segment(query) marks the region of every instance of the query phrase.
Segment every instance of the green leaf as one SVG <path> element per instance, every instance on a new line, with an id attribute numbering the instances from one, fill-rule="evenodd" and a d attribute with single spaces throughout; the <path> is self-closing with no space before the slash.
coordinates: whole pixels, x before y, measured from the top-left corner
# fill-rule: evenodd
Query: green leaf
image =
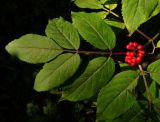
<path id="1" fill-rule="evenodd" d="M 143 109 L 147 106 L 147 102 L 145 101 L 140 101 L 138 102 L 139 101 L 135 102 L 135 104 L 125 113 L 121 116 L 115 119 L 113 122 L 145 122 L 146 118 L 145 113 L 145 109 Z"/>
<path id="2" fill-rule="evenodd" d="M 81 34 L 84 39 L 97 48 L 104 50 L 107 49 L 111 49 L 115 47 L 116 39 L 115 35 L 111 28 L 98 16 L 95 14 L 80 12 L 73 12 L 72 14 L 72 18 L 74 26 L 78 29 L 79 33 Z"/>
<path id="3" fill-rule="evenodd" d="M 80 44 L 80 39 L 77 31 L 71 23 L 67 21 L 63 20 L 63 18 L 59 17 L 61 18 L 55 18 L 57 19 L 50 20 L 46 28 L 46 35 L 52 39 L 53 39 L 62 47 L 68 49 L 75 49 L 77 50 L 79 48 Z"/>
<path id="4" fill-rule="evenodd" d="M 160 48 L 160 39 L 157 44 L 157 48 Z"/>
<path id="5" fill-rule="evenodd" d="M 18 39 L 16 39 L 9 43 L 6 47 L 6 49 L 11 55 L 16 56 L 21 60 L 24 61 L 31 63 L 43 63 L 48 61 L 54 58 L 58 55 L 62 53 L 63 52 L 62 48 L 57 45 L 54 41 L 44 36 L 42 36 L 34 34 L 28 34 L 23 36 Z"/>
<path id="6" fill-rule="evenodd" d="M 99 94 L 97 102 L 97 116 L 98 120 L 112 120 L 125 112 L 133 105 L 136 99 L 137 98 L 133 95 L 132 90 L 136 87 L 138 79 L 138 73 L 135 71 L 127 70 L 129 71 L 124 71 L 116 75 L 107 85 L 102 88 Z"/>
<path id="7" fill-rule="evenodd" d="M 154 16 L 155 16 L 160 13 L 160 0 L 159 1 L 157 7 L 155 9 L 152 13 L 150 17 L 150 18 Z"/>
<path id="8" fill-rule="evenodd" d="M 107 4 L 104 6 L 110 10 L 114 10 L 117 6 L 117 4 Z"/>
<path id="9" fill-rule="evenodd" d="M 142 0 L 122 0 L 122 13 L 125 24 L 127 28 L 131 35 L 142 23 L 143 23 L 147 21 L 151 15 L 153 11 L 154 11 L 158 4 L 159 0 L 144 0 L 146 1 Z"/>
<path id="10" fill-rule="evenodd" d="M 93 14 L 97 14 L 101 19 L 105 19 L 106 17 L 109 13 L 110 12 L 105 11 L 102 11 L 98 12 L 92 12 Z"/>
<path id="11" fill-rule="evenodd" d="M 151 78 L 159 84 L 160 84 L 160 60 L 158 60 L 154 62 L 149 65 L 147 69 L 150 74 Z"/>
<path id="12" fill-rule="evenodd" d="M 86 69 L 82 75 L 75 80 L 71 86 L 71 88 L 63 94 L 62 99 L 68 100 L 71 101 L 77 101 L 84 100 L 90 98 L 94 95 L 98 93 L 101 87 L 105 85 L 111 78 L 113 74 L 115 69 L 115 65 L 113 59 L 109 58 L 108 59 L 104 57 L 99 57 L 90 61 Z"/>
<path id="13" fill-rule="evenodd" d="M 113 4 L 120 2 L 122 0 L 100 0 L 101 3 L 104 4 L 108 3 Z"/>
<path id="14" fill-rule="evenodd" d="M 67 54 L 63 54 L 58 57 L 54 60 L 50 62 L 45 64 L 43 68 L 37 75 L 35 80 L 34 89 L 37 91 L 46 91 L 56 87 L 62 84 L 69 78 L 74 74 L 78 67 L 80 63 L 80 58 L 78 54 L 74 54 L 68 53 Z"/>
<path id="15" fill-rule="evenodd" d="M 116 28 L 124 29 L 125 28 L 125 24 L 124 23 L 113 20 L 105 19 L 105 22 L 109 25 Z"/>
<path id="16" fill-rule="evenodd" d="M 75 3 L 78 7 L 83 8 L 97 9 L 102 9 L 103 7 L 104 6 L 100 4 L 102 3 L 98 0 L 76 0 Z"/>

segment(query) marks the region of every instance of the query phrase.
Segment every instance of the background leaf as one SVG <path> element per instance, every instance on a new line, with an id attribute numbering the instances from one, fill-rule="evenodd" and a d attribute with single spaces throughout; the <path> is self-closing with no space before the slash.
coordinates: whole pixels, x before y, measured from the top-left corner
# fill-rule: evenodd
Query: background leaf
<path id="1" fill-rule="evenodd" d="M 97 9 L 102 9 L 103 7 L 104 6 L 100 4 L 102 3 L 98 0 L 76 0 L 75 3 L 78 7 L 83 8 Z"/>
<path id="2" fill-rule="evenodd" d="M 98 92 L 102 86 L 104 86 L 109 81 L 113 74 L 115 69 L 115 65 L 113 59 L 109 58 L 108 59 L 104 57 L 99 57 L 90 61 L 86 69 L 82 75 L 75 80 L 71 86 L 71 88 L 63 94 L 62 99 L 68 100 L 71 101 L 78 101 L 87 99 L 91 97 L 97 93 L 99 93 Z"/>
<path id="3" fill-rule="evenodd" d="M 158 60 L 154 62 L 149 65 L 147 69 L 150 74 L 151 78 L 159 84 L 160 84 L 160 60 Z"/>
<path id="4" fill-rule="evenodd" d="M 78 49 L 80 45 L 80 41 L 79 36 L 77 31 L 70 22 L 63 20 L 63 18 L 59 17 L 61 18 L 55 18 L 57 19 L 50 20 L 46 28 L 46 35 L 52 39 L 53 39 L 62 47 L 68 49 L 76 49 L 76 50 Z"/>
<path id="5" fill-rule="evenodd" d="M 136 71 L 132 71 L 128 70 L 130 71 L 124 71 L 118 74 L 114 77 L 113 78 L 107 85 L 102 88 L 99 94 L 97 101 L 97 119 L 100 120 L 108 120 L 108 121 L 112 120 L 125 112 L 135 103 L 136 99 L 132 92 L 136 86 L 137 84 L 138 78 L 138 74 Z"/>
<path id="6" fill-rule="evenodd" d="M 115 47 L 116 39 L 114 32 L 112 30 L 100 17 L 95 14 L 80 12 L 73 12 L 72 14 L 72 18 L 74 26 L 78 29 L 79 33 L 81 34 L 84 39 L 97 48 L 102 49 L 111 49 Z"/>
<path id="7" fill-rule="evenodd" d="M 62 84 L 63 83 L 74 74 L 78 67 L 80 63 L 80 58 L 78 54 L 74 54 L 68 53 L 67 54 L 63 54 L 58 57 L 54 60 L 44 65 L 43 69 L 37 74 L 34 86 L 34 89 L 38 91 L 44 91 L 49 90 Z"/>
<path id="8" fill-rule="evenodd" d="M 131 0 L 122 0 L 122 13 L 125 24 L 128 30 L 131 34 L 143 23 L 147 21 L 150 17 L 152 13 L 156 8 L 158 4 L 159 0 L 133 0 L 135 1 Z"/>
<path id="9" fill-rule="evenodd" d="M 54 41 L 44 36 L 42 36 L 34 34 L 27 34 L 18 39 L 16 39 L 11 42 L 6 46 L 6 50 L 12 55 L 17 56 L 20 60 L 25 61 L 31 63 L 43 63 L 48 61 L 54 58 L 58 55 L 62 53 L 63 52 L 62 48 L 57 45 Z"/>

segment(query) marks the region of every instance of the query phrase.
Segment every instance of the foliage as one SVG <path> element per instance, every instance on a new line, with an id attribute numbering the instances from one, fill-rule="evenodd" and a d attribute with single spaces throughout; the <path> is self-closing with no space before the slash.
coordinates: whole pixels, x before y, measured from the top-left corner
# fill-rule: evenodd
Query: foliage
<path id="1" fill-rule="evenodd" d="M 34 84 L 34 89 L 39 92 L 45 91 L 49 91 L 52 93 L 61 95 L 60 102 L 65 100 L 75 102 L 88 101 L 95 104 L 96 108 L 96 122 L 107 122 L 114 121 L 119 122 L 123 121 L 134 122 L 134 121 L 139 122 L 151 121 L 155 122 L 160 121 L 159 108 L 160 102 L 159 95 L 153 96 L 155 94 L 159 94 L 155 89 L 159 88 L 160 80 L 160 60 L 152 61 L 145 72 L 141 64 L 136 65 L 134 68 L 127 65 L 128 68 L 123 68 L 127 66 L 118 62 L 120 61 L 124 62 L 124 60 L 114 59 L 114 55 L 124 55 L 126 52 L 114 52 L 114 49 L 118 46 L 117 37 L 123 33 L 127 29 L 130 37 L 138 31 L 143 37 L 148 38 L 148 42 L 143 47 L 144 51 L 151 42 L 153 45 L 153 49 L 152 53 L 154 54 L 155 50 L 159 48 L 159 42 L 155 47 L 154 42 L 159 35 L 159 31 L 154 38 L 150 38 L 137 28 L 144 24 L 153 17 L 160 13 L 160 0 L 147 0 L 149 1 L 137 0 L 133 1 L 129 0 L 75 0 L 75 5 L 83 9 L 85 11 L 77 12 L 72 12 L 71 15 L 72 22 L 66 21 L 61 17 L 50 20 L 45 30 L 46 36 L 42 36 L 37 34 L 27 34 L 11 42 L 6 46 L 6 50 L 12 55 L 17 57 L 21 60 L 26 62 L 35 64 L 44 63 L 43 67 L 36 76 Z M 56 110 L 49 109 L 56 105 L 49 102 L 43 109 L 45 114 L 50 114 L 55 113 Z M 31 103 L 27 105 L 29 114 L 34 114 L 38 108 Z M 118 7 L 121 8 L 122 17 L 113 11 Z M 92 9 L 92 12 L 87 12 L 84 8 Z M 120 66 L 121 70 L 117 70 L 116 63 Z M 145 57 L 151 56 L 147 52 L 143 60 L 145 61 Z M 122 39 L 123 44 L 123 48 L 126 46 Z M 86 59 L 84 55 L 88 55 Z M 144 85 L 140 84 L 144 81 Z M 87 46 L 88 50 L 85 50 Z M 148 82 L 150 78 L 151 82 Z M 153 84 L 150 87 L 149 84 Z"/>

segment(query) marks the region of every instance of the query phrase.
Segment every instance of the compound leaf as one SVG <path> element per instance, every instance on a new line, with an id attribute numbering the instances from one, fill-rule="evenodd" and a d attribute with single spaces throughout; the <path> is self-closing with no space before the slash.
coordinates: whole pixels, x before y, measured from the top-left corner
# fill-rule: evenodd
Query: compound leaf
<path id="1" fill-rule="evenodd" d="M 23 36 L 18 39 L 16 39 L 11 42 L 6 46 L 6 50 L 12 55 L 17 56 L 20 60 L 25 61 L 31 63 L 43 63 L 48 61 L 54 58 L 58 55 L 62 53 L 63 51 L 61 47 L 57 45 L 54 41 L 44 36 L 42 36 L 34 34 L 28 34 Z"/>
<path id="2" fill-rule="evenodd" d="M 37 91 L 46 91 L 58 86 L 62 84 L 69 78 L 74 74 L 78 67 L 80 63 L 80 58 L 78 54 L 76 54 L 66 53 L 61 55 L 54 60 L 44 65 L 42 70 L 38 73 L 35 80 L 34 89 Z"/>

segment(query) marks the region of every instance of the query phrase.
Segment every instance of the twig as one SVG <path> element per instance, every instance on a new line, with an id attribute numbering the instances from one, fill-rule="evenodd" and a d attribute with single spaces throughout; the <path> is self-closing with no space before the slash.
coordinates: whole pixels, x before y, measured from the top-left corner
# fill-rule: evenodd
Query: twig
<path id="1" fill-rule="evenodd" d="M 147 43 L 143 46 L 145 48 L 146 47 L 156 39 L 160 34 L 160 33 L 157 33 L 153 38 L 149 38 Z"/>
<path id="2" fill-rule="evenodd" d="M 109 52 L 95 51 L 91 51 L 77 50 L 62 50 L 65 52 L 72 53 L 85 54 L 87 55 L 92 54 L 106 55 L 111 55 L 109 56 L 114 55 L 123 55 L 127 53 L 125 52 L 113 52 L 109 51 Z"/>
<path id="3" fill-rule="evenodd" d="M 149 112 L 151 112 L 151 108 L 152 102 L 153 97 L 148 86 L 147 81 L 145 75 L 145 73 L 141 65 L 138 65 L 139 69 L 141 72 L 143 79 L 146 90 L 147 93 L 148 105 Z"/>

